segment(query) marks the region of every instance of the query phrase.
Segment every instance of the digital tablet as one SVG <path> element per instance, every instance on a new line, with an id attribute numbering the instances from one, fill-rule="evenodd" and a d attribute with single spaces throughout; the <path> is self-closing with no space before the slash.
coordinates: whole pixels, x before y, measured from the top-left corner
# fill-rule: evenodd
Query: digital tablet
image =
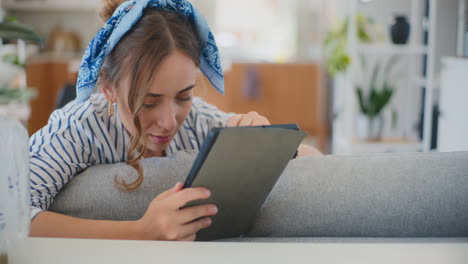
<path id="1" fill-rule="evenodd" d="M 211 192 L 211 197 L 207 200 L 190 202 L 187 206 L 203 204 L 215 204 L 218 208 L 218 214 L 212 217 L 212 226 L 197 232 L 197 241 L 203 241 L 242 236 L 248 232 L 258 211 L 261 207 L 288 163 L 293 157 L 306 134 L 294 124 L 286 125 L 279 125 L 248 127 L 234 127 L 214 128 L 208 134 L 184 184 L 184 188 L 193 187 L 207 187 Z"/>

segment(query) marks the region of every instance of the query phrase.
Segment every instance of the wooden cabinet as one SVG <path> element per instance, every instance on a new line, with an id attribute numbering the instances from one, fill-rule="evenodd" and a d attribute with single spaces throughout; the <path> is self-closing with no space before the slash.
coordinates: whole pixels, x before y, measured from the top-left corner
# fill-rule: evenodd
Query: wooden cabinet
<path id="1" fill-rule="evenodd" d="M 36 89 L 38 93 L 36 98 L 31 101 L 31 115 L 28 124 L 28 132 L 31 135 L 41 128 L 46 125 L 51 113 L 55 110 L 56 102 L 58 93 L 67 82 L 71 81 L 71 77 L 68 68 L 70 59 L 64 58 L 59 59 L 55 58 L 46 59 L 42 58 L 37 59 L 32 59 L 28 64 L 26 68 L 28 86 Z"/>
<path id="2" fill-rule="evenodd" d="M 311 136 L 317 138 L 320 150 L 325 151 L 328 139 L 328 128 L 325 116 L 326 98 L 326 93 L 319 89 L 320 68 L 314 64 L 233 64 L 231 70 L 225 74 L 225 97 L 221 95 L 211 87 L 206 79 L 201 78 L 196 94 L 227 112 L 244 113 L 255 111 L 268 118 L 272 124 L 291 123 L 296 123 Z"/>

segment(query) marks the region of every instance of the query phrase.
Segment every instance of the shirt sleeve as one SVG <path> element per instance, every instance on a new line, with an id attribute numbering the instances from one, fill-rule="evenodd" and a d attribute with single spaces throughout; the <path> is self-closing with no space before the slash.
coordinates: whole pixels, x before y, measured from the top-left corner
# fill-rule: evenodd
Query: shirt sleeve
<path id="1" fill-rule="evenodd" d="M 61 110 L 56 110 L 52 115 L 47 125 L 33 135 L 30 139 L 30 180 L 31 202 L 31 220 L 41 212 L 47 210 L 60 190 L 71 180 L 73 176 L 86 169 L 94 163 L 94 156 L 92 155 L 90 146 L 86 145 L 89 141 L 81 123 L 72 116 L 68 116 Z"/>
<path id="2" fill-rule="evenodd" d="M 214 127 L 223 127 L 227 125 L 227 122 L 230 117 L 235 115 L 235 113 L 227 113 L 220 110 L 215 106 L 208 103 L 199 97 L 195 97 L 193 104 L 194 109 L 195 108 L 196 112 L 203 123 L 206 124 L 204 127 L 208 130 Z"/>
<path id="3" fill-rule="evenodd" d="M 195 97 L 192 105 L 192 109 L 185 123 L 185 131 L 189 133 L 188 137 L 192 143 L 193 149 L 200 149 L 207 135 L 211 128 L 219 127 L 223 127 L 227 125 L 227 120 L 232 116 L 236 114 L 232 113 L 226 113 L 218 109 L 216 106 L 209 104 L 199 97 Z M 179 147 L 178 149 L 183 149 Z"/>

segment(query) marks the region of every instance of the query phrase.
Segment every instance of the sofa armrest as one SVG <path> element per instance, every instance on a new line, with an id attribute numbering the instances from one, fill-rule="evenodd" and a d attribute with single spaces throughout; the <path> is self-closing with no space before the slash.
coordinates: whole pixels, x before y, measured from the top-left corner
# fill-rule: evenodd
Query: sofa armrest
<path id="1" fill-rule="evenodd" d="M 280 178 L 271 194 L 260 211 L 256 222 L 249 236 L 258 237 L 272 236 L 279 237 L 403 237 L 468 237 L 468 152 L 456 153 L 418 153 L 312 157 L 292 161 Z"/>
<path id="2" fill-rule="evenodd" d="M 455 152 L 453 153 L 419 153 L 343 156 L 306 157 L 293 160 L 288 165 L 261 209 L 248 236 L 255 237 L 468 237 L 468 152 Z M 145 159 L 142 163 L 145 170 L 145 180 L 140 188 L 132 192 L 122 192 L 115 188 L 114 176 L 122 176 L 130 180 L 136 177 L 135 171 L 125 164 L 103 165 L 92 167 L 74 178 L 58 195 L 49 210 L 78 217 L 93 219 L 132 220 L 140 218 L 153 198 L 179 181 L 184 181 L 197 154 L 181 152 L 172 157 Z"/>

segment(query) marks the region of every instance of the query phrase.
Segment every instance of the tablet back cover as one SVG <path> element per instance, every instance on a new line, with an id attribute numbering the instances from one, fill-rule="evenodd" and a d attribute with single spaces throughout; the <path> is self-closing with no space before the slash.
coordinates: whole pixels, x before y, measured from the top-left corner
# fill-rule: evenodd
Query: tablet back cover
<path id="1" fill-rule="evenodd" d="M 199 171 L 191 182 L 192 187 L 204 186 L 211 190 L 211 196 L 208 200 L 192 202 L 187 206 L 212 203 L 218 206 L 218 214 L 212 217 L 212 225 L 208 228 L 202 230 L 197 233 L 197 240 L 202 241 L 241 236 L 248 232 L 258 211 L 263 204 L 279 177 L 298 148 L 306 133 L 297 129 L 291 129 L 291 126 L 273 126 L 271 127 L 242 127 L 218 129 L 207 155 L 197 158 L 192 168 Z"/>

